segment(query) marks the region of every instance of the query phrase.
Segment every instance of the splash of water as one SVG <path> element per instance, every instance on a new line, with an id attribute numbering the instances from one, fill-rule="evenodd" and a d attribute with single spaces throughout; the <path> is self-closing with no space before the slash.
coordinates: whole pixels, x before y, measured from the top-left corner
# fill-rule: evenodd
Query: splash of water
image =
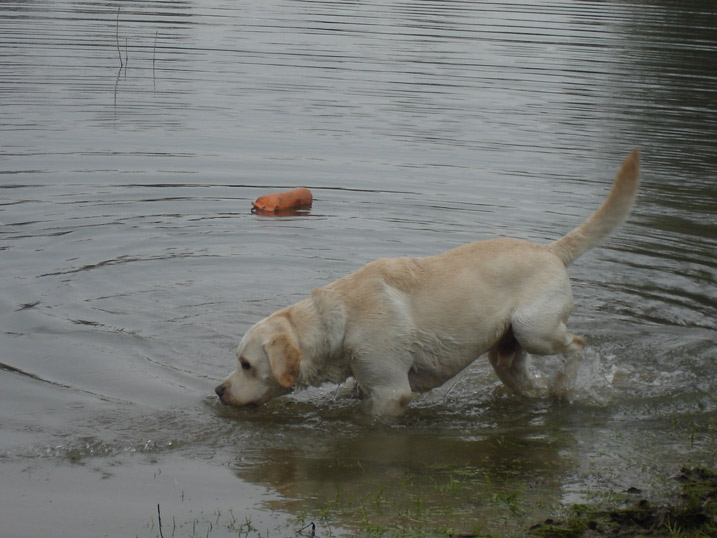
<path id="1" fill-rule="evenodd" d="M 618 364 L 615 354 L 602 353 L 598 350 L 590 348 L 569 357 L 529 357 L 528 370 L 531 386 L 524 392 L 527 396 L 539 398 L 555 398 L 574 403 L 599 406 L 604 406 L 614 402 L 624 395 L 624 391 L 629 391 L 637 388 L 635 372 L 629 364 Z"/>

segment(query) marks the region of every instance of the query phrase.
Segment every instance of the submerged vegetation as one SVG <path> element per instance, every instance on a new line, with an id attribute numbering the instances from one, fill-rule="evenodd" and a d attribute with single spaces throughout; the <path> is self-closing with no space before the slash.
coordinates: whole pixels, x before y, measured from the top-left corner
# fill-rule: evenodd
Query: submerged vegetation
<path id="1" fill-rule="evenodd" d="M 497 532 L 484 528 L 464 529 L 462 523 L 469 514 L 450 506 L 439 506 L 417 496 L 408 503 L 393 498 L 382 488 L 373 498 L 343 499 L 339 496 L 320 510 L 300 514 L 287 525 L 269 529 L 248 518 L 217 512 L 211 521 L 201 516 L 191 522 L 179 525 L 174 521 L 162 529 L 161 519 L 149 529 L 153 536 L 167 537 L 192 536 L 235 536 L 243 538 L 279 537 L 310 538 L 342 537 L 421 538 L 590 538 L 648 536 L 662 538 L 711 538 L 717 535 L 717 471 L 700 467 L 683 467 L 676 479 L 680 485 L 671 502 L 654 502 L 646 499 L 634 500 L 638 490 L 606 496 L 597 504 L 575 504 L 563 510 L 560 518 L 548 519 L 534 525 L 516 526 L 509 530 Z M 516 521 L 523 521 L 532 510 L 518 493 L 492 494 L 485 502 L 495 503 L 497 513 L 512 514 Z M 435 485 L 442 493 L 451 494 L 468 485 L 460 476 L 451 474 L 447 482 Z M 455 524 L 445 524 L 452 519 Z"/>
<path id="2" fill-rule="evenodd" d="M 556 520 L 548 519 L 527 529 L 511 531 L 506 534 L 496 534 L 478 529 L 460 531 L 460 514 L 455 514 L 456 529 L 445 525 L 437 527 L 432 524 L 434 509 L 422 505 L 419 498 L 414 506 L 400 510 L 379 494 L 375 500 L 375 510 L 397 509 L 395 525 L 383 526 L 372 523 L 368 515 L 370 511 L 365 506 L 361 507 L 364 518 L 364 526 L 355 530 L 355 536 L 408 537 L 454 537 L 499 538 L 503 536 L 522 536 L 532 538 L 587 538 L 639 536 L 699 538 L 717 537 L 717 472 L 700 467 L 690 468 L 684 467 L 676 479 L 681 485 L 680 492 L 672 503 L 657 503 L 644 499 L 618 504 L 617 495 L 611 500 L 612 506 L 577 504 L 570 507 L 564 519 Z M 320 536 L 345 535 L 345 531 L 333 534 L 329 523 L 331 510 L 323 513 L 318 525 L 302 515 L 297 522 L 303 526 L 296 535 L 316 537 Z M 507 506 L 510 512 L 518 515 L 527 509 L 516 494 L 494 494 L 493 502 Z M 443 487 L 462 487 L 452 476 L 451 481 Z M 632 498 L 637 491 L 630 491 L 627 495 Z"/>

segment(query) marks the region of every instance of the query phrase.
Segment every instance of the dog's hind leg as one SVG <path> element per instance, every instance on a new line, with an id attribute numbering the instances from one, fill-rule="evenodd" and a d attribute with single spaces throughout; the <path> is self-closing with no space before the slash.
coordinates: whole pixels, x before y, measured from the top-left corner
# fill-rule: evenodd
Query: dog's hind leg
<path id="1" fill-rule="evenodd" d="M 565 322 L 561 319 L 551 319 L 549 315 L 524 324 L 525 320 L 513 323 L 515 337 L 522 347 L 528 352 L 535 355 L 548 355 L 561 354 L 565 355 L 582 350 L 586 343 L 584 338 L 568 332 Z"/>
<path id="2" fill-rule="evenodd" d="M 581 350 L 585 345 L 585 338 L 567 332 L 566 322 L 573 305 L 572 295 L 569 282 L 566 275 L 565 279 L 555 280 L 550 288 L 546 288 L 544 293 L 529 303 L 523 304 L 514 312 L 511 321 L 514 336 L 526 352 L 536 355 L 542 355 L 567 354 Z"/>
<path id="3" fill-rule="evenodd" d="M 509 327 L 497 344 L 490 349 L 488 353 L 489 360 L 500 380 L 511 390 L 515 392 L 519 393 L 529 384 L 526 368 L 526 359 L 525 352 L 521 345 L 515 337 L 513 333 L 512 327 Z"/>

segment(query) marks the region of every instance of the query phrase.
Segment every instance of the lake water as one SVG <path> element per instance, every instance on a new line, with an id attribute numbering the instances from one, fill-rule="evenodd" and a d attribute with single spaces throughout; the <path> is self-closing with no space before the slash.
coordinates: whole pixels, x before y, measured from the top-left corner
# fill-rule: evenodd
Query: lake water
<path id="1" fill-rule="evenodd" d="M 646 496 L 664 496 L 680 464 L 717 464 L 716 273 L 717 221 L 717 7 L 712 0 L 520 1 L 299 1 L 0 2 L 0 533 L 4 536 L 292 536 L 314 521 L 318 536 L 375 533 L 400 526 L 442 535 L 454 531 L 514 532 L 571 504 L 636 487 Z M 418 398 L 396 423 L 371 423 L 351 401 L 335 399 L 335 386 L 313 389 L 273 401 L 262 409 L 234 410 L 219 405 L 212 387 L 234 368 L 233 350 L 246 328 L 273 311 L 381 256 L 427 256 L 464 243 L 503 235 L 550 243 L 578 224 L 602 202 L 620 162 L 633 146 L 643 151 L 643 185 L 632 217 L 604 246 L 585 255 L 571 268 L 576 303 L 571 328 L 589 339 L 567 402 L 553 400 L 547 388 L 529 399 L 505 394 L 484 357 L 446 386 Z M 311 187 L 316 201 L 309 212 L 284 219 L 252 215 L 250 202 L 264 193 L 299 186 Z M 532 363 L 537 387 L 547 387 L 561 364 L 550 358 Z"/>

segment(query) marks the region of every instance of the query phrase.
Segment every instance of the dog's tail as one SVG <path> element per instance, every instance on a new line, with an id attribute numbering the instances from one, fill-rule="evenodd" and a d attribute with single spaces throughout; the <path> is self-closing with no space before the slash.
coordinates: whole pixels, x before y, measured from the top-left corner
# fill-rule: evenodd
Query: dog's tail
<path id="1" fill-rule="evenodd" d="M 623 222 L 629 214 L 636 196 L 639 180 L 640 156 L 639 151 L 635 148 L 624 161 L 617 175 L 608 197 L 598 210 L 582 224 L 557 241 L 548 246 L 563 262 L 567 266 L 585 252 L 601 243 L 603 239 Z"/>

